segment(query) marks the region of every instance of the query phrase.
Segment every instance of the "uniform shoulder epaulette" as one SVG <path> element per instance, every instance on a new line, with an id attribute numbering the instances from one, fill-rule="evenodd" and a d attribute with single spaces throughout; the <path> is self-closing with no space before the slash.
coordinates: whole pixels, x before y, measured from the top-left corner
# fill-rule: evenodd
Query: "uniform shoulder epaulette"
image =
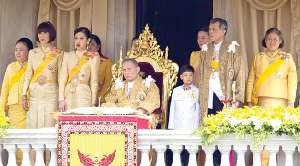
<path id="1" fill-rule="evenodd" d="M 101 56 L 100 59 L 100 64 L 104 62 L 108 59 L 110 58 L 103 56 Z"/>

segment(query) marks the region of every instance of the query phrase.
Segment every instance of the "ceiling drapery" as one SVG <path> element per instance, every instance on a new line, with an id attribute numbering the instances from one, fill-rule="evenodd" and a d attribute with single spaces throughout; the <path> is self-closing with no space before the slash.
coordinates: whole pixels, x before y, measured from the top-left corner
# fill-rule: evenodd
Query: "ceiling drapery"
<path id="1" fill-rule="evenodd" d="M 69 11 L 77 10 L 86 0 L 53 0 L 53 1 L 55 4 L 60 10 Z"/>
<path id="2" fill-rule="evenodd" d="M 289 1 L 287 0 L 247 0 L 253 7 L 259 10 L 269 11 L 270 10 L 276 10 L 278 9 L 283 5 Z"/>

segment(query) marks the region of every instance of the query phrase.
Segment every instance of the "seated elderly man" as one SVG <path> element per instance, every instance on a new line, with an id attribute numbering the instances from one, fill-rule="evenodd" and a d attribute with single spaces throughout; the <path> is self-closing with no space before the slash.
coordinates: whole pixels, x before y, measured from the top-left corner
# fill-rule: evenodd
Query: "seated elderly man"
<path id="1" fill-rule="evenodd" d="M 101 106 L 108 107 L 129 107 L 137 110 L 144 114 L 152 113 L 155 109 L 159 108 L 160 104 L 160 100 L 159 89 L 155 83 L 154 84 L 155 80 L 150 77 L 143 79 L 139 76 L 140 68 L 136 60 L 132 59 L 125 59 L 122 63 L 122 73 L 126 80 L 123 82 L 118 77 L 113 85 L 110 93 L 105 98 L 106 102 Z"/>

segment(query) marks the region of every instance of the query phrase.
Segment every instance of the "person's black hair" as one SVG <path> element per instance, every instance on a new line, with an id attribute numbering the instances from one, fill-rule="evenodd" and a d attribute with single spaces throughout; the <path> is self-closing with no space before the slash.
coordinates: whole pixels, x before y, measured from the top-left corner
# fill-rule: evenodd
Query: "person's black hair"
<path id="1" fill-rule="evenodd" d="M 88 40 L 90 38 L 90 34 L 91 34 L 89 29 L 85 27 L 81 27 L 77 29 L 74 31 L 74 36 L 79 32 L 85 33 L 84 34 L 87 38 Z"/>
<path id="2" fill-rule="evenodd" d="M 33 44 L 31 40 L 27 38 L 23 38 L 19 39 L 16 43 L 16 44 L 20 43 L 24 43 L 28 49 L 29 50 L 33 49 Z"/>
<path id="3" fill-rule="evenodd" d="M 209 32 L 208 27 L 201 27 L 199 31 L 198 30 L 198 34 L 200 31 L 206 32 L 209 37 Z"/>
<path id="4" fill-rule="evenodd" d="M 42 22 L 42 23 L 38 25 L 37 29 L 36 38 L 37 41 L 40 42 L 38 36 L 39 33 L 44 32 L 48 32 L 50 37 L 49 42 L 47 43 L 53 42 L 56 38 L 56 30 L 52 24 L 51 22 L 47 21 L 46 22 Z"/>
<path id="5" fill-rule="evenodd" d="M 131 42 L 137 39 L 139 39 L 139 37 L 135 36 L 136 37 L 132 38 Z"/>
<path id="6" fill-rule="evenodd" d="M 190 65 L 184 65 L 180 68 L 179 73 L 179 75 L 181 75 L 185 72 L 193 72 L 194 73 L 195 72 L 194 68 Z"/>
<path id="7" fill-rule="evenodd" d="M 90 34 L 91 41 L 90 42 L 93 40 L 97 43 L 97 47 L 99 45 L 100 46 L 98 50 L 99 55 L 102 56 L 104 55 L 101 53 L 101 49 L 102 45 L 101 47 L 101 42 L 100 38 L 96 35 L 92 34 Z"/>
<path id="8" fill-rule="evenodd" d="M 210 23 L 215 24 L 217 22 L 219 22 L 219 29 L 221 30 L 225 30 L 225 32 L 226 30 L 225 35 L 227 34 L 228 24 L 227 26 L 227 21 L 221 18 L 213 18 L 210 22 Z"/>
<path id="9" fill-rule="evenodd" d="M 284 45 L 284 39 L 283 39 L 281 31 L 276 28 L 271 28 L 267 30 L 264 38 L 262 41 L 262 46 L 266 48 L 267 48 L 266 45 L 265 40 L 268 34 L 272 33 L 276 33 L 279 38 L 279 41 L 282 43 L 279 44 L 279 48 L 282 48 Z"/>

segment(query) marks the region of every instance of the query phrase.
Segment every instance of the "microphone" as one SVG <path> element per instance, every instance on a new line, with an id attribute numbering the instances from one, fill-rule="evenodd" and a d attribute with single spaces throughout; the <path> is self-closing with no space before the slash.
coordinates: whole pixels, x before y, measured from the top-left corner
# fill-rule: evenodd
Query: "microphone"
<path id="1" fill-rule="evenodd" d="M 101 99 L 109 90 L 112 86 L 111 84 L 106 90 L 99 98 L 98 101 L 99 99 L 99 107 L 101 107 Z"/>

